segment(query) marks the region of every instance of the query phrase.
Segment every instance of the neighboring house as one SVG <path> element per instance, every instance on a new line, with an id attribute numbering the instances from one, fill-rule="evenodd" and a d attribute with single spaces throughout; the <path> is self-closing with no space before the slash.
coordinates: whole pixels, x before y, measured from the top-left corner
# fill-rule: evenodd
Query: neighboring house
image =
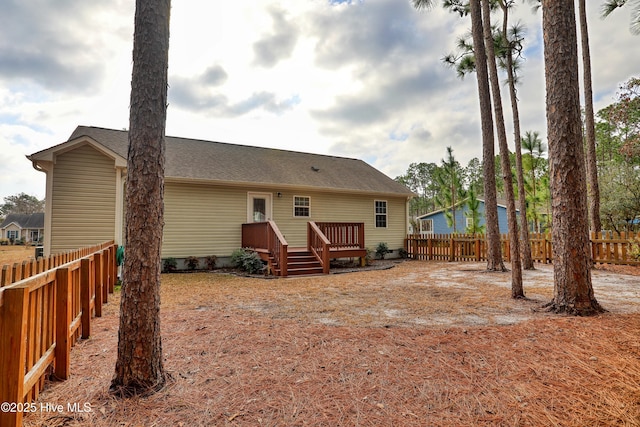
<path id="1" fill-rule="evenodd" d="M 416 222 L 419 228 L 419 234 L 425 235 L 436 234 L 449 234 L 453 233 L 453 225 L 449 226 L 444 213 L 448 210 L 442 209 L 429 213 L 425 214 L 416 218 Z M 467 217 L 465 213 L 469 211 L 465 202 L 461 202 L 457 206 L 455 214 L 456 222 L 456 233 L 465 233 L 468 223 L 471 219 Z M 500 233 L 504 234 L 508 233 L 507 215 L 506 206 L 498 203 L 498 220 Z M 485 202 L 481 199 L 477 199 L 480 203 L 479 209 L 480 215 L 480 227 L 485 226 Z M 517 216 L 519 211 L 515 212 Z"/>
<path id="2" fill-rule="evenodd" d="M 364 222 L 366 246 L 374 250 L 379 242 L 386 242 L 390 249 L 403 248 L 408 227 L 408 200 L 414 195 L 411 191 L 361 160 L 355 159 L 183 138 L 166 137 L 165 197 L 165 209 L 162 257 L 184 258 L 190 256 L 202 257 L 210 255 L 226 257 L 242 245 L 242 223 L 274 220 L 290 246 L 304 247 L 307 243 L 307 222 Z M 128 135 L 126 131 L 80 126 L 73 132 L 68 141 L 28 156 L 36 169 L 46 173 L 45 255 L 113 239 L 123 245 L 125 204 L 124 191 L 127 162 Z"/>
<path id="3" fill-rule="evenodd" d="M 32 214 L 9 214 L 0 225 L 0 238 L 8 239 L 13 242 L 17 240 L 21 240 L 26 243 L 38 243 L 44 235 L 44 213 L 36 213 Z"/>

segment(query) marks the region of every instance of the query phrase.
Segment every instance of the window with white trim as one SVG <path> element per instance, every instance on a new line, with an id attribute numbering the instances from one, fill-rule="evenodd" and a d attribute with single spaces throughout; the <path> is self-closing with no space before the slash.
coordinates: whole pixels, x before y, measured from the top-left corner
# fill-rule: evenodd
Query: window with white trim
<path id="1" fill-rule="evenodd" d="M 387 201 L 379 200 L 374 201 L 375 207 L 375 228 L 387 228 Z"/>
<path id="2" fill-rule="evenodd" d="M 433 219 L 421 219 L 420 222 L 420 233 L 423 234 L 432 234 L 434 233 L 433 226 Z"/>
<path id="3" fill-rule="evenodd" d="M 19 231 L 17 230 L 7 230 L 7 238 L 11 240 L 17 240 L 19 237 Z"/>
<path id="4" fill-rule="evenodd" d="M 474 227 L 474 218 L 470 217 L 467 217 L 466 220 L 466 228 L 469 229 L 473 229 Z"/>
<path id="5" fill-rule="evenodd" d="M 306 218 L 310 217 L 310 197 L 306 196 L 294 196 L 294 217 L 306 217 Z"/>

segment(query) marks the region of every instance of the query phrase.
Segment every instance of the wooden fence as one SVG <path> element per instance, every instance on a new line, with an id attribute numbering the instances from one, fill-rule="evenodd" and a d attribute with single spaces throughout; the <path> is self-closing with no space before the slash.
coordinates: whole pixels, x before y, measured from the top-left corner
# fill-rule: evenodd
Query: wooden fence
<path id="1" fill-rule="evenodd" d="M 0 403 L 4 404 L 0 416 L 0 427 L 22 425 L 23 412 L 35 407 L 29 403 L 37 399 L 47 376 L 52 374 L 57 379 L 67 379 L 70 372 L 70 351 L 79 337 L 88 338 L 91 333 L 91 315 L 101 316 L 103 304 L 107 302 L 109 293 L 113 293 L 116 277 L 116 245 L 113 241 L 36 261 L 27 262 L 2 269 L 3 286 L 0 290 Z"/>
<path id="2" fill-rule="evenodd" d="M 424 260 L 459 261 L 486 261 L 486 241 L 484 235 L 435 235 L 408 235 L 405 241 L 405 248 L 410 258 Z M 640 246 L 640 233 L 627 233 L 615 234 L 608 232 L 602 232 L 597 235 L 593 232 L 590 239 L 590 250 L 594 263 L 607 264 L 640 265 L 638 254 Z M 551 263 L 553 258 L 551 238 L 549 234 L 535 234 L 530 234 L 530 241 L 532 257 L 535 262 L 546 263 Z M 508 235 L 501 235 L 502 254 L 505 260 L 510 262 L 510 244 Z"/>

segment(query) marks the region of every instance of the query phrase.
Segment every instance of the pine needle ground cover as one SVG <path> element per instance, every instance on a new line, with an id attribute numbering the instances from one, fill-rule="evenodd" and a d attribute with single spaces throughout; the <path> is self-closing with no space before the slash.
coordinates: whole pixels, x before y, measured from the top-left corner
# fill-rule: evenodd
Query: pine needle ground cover
<path id="1" fill-rule="evenodd" d="M 405 261 L 385 270 L 272 280 L 217 273 L 163 275 L 161 321 L 166 368 L 171 378 L 165 389 L 151 396 L 119 401 L 107 394 L 117 355 L 118 296 L 111 299 L 100 319 L 95 319 L 93 336 L 73 348 L 71 364 L 72 377 L 64 382 L 52 382 L 36 403 L 66 406 L 70 402 L 87 403 L 91 411 L 55 413 L 40 410 L 26 415 L 24 426 L 456 426 L 464 425 L 513 426 L 640 425 L 640 282 L 637 269 L 630 269 L 624 274 L 600 269 L 592 271 L 596 297 L 609 312 L 592 318 L 559 317 L 535 310 L 552 297 L 552 268 L 546 265 L 524 273 L 527 301 L 510 299 L 510 273 L 485 273 L 484 264 Z"/>

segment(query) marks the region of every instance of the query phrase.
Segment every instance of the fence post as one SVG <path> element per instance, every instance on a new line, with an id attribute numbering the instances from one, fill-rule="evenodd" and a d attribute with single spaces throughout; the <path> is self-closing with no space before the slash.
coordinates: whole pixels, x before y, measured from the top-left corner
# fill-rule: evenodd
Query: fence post
<path id="1" fill-rule="evenodd" d="M 12 270 L 9 265 L 3 265 L 2 270 L 0 274 L 0 287 L 3 287 L 12 283 Z"/>
<path id="2" fill-rule="evenodd" d="M 114 293 L 114 288 L 116 280 L 117 274 L 117 268 L 116 255 L 117 245 L 113 245 L 110 247 L 109 260 L 109 264 L 110 278 L 108 286 L 108 292 L 112 294 Z"/>
<path id="3" fill-rule="evenodd" d="M 91 257 L 81 258 L 80 277 L 80 288 L 81 308 L 82 312 L 81 317 L 81 336 L 84 340 L 90 337 L 91 327 L 91 283 L 92 279 L 91 270 Z"/>
<path id="4" fill-rule="evenodd" d="M 68 379 L 70 368 L 70 359 L 71 343 L 69 333 L 71 318 L 71 277 L 69 267 L 67 267 L 57 269 L 56 276 L 56 327 L 55 368 L 54 375 L 59 379 L 65 380 Z"/>
<path id="5" fill-rule="evenodd" d="M 455 260 L 455 243 L 454 238 L 452 233 L 450 236 L 450 243 L 449 260 L 450 262 Z"/>
<path id="6" fill-rule="evenodd" d="M 102 250 L 94 256 L 94 273 L 95 295 L 95 313 L 96 317 L 102 317 L 103 293 L 103 286 L 102 263 L 104 251 Z"/>
<path id="7" fill-rule="evenodd" d="M 22 404 L 24 400 L 24 383 L 26 356 L 26 343 L 29 288 L 9 288 L 4 290 L 3 301 L 0 311 L 2 321 L 0 327 L 0 369 L 2 381 L 0 385 L 0 402 Z M 0 411 L 0 426 L 22 426 L 22 412 Z"/>

